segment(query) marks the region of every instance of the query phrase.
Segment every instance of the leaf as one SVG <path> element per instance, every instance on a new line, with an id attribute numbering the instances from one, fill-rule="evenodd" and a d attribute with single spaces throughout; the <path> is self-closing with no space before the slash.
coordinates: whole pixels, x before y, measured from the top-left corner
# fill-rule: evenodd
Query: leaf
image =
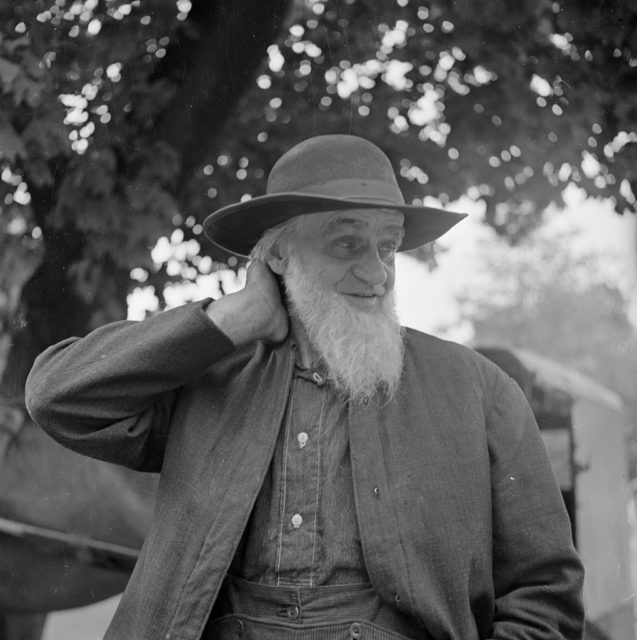
<path id="1" fill-rule="evenodd" d="M 43 160 L 38 158 L 33 159 L 27 157 L 24 164 L 25 168 L 25 172 L 28 176 L 29 182 L 38 187 L 46 186 L 50 186 L 54 184 L 54 177 L 47 163 Z"/>
<path id="2" fill-rule="evenodd" d="M 63 122 L 63 114 L 59 108 L 49 109 L 38 117 L 33 118 L 25 128 L 22 135 L 25 143 L 29 148 L 31 154 L 49 159 L 54 157 L 61 153 L 68 153 L 70 150 L 70 144 L 68 134 L 68 130 Z"/>
<path id="3" fill-rule="evenodd" d="M 28 35 L 25 35 L 20 37 L 4 41 L 3 44 L 4 48 L 12 55 L 18 48 L 24 47 L 28 47 L 31 43 L 30 39 Z"/>
<path id="4" fill-rule="evenodd" d="M 5 232 L 6 224 L 2 224 L 3 229 L 0 235 L 0 327 L 2 323 L 2 315 L 9 317 L 16 309 L 22 288 L 37 266 L 41 257 L 41 247 L 32 244 L 22 235 L 14 235 Z M 11 208 L 3 212 L 9 220 L 13 216 Z M 18 208 L 14 207 L 14 211 Z"/>
<path id="5" fill-rule="evenodd" d="M 4 58 L 0 57 L 0 82 L 2 83 L 3 91 L 5 93 L 9 91 L 15 79 L 21 72 L 20 66 Z"/>
<path id="6" fill-rule="evenodd" d="M 15 162 L 16 158 L 19 157 L 23 158 L 26 157 L 26 151 L 24 143 L 11 124 L 5 121 L 0 121 L 0 154 L 11 162 Z"/>
<path id="7" fill-rule="evenodd" d="M 17 106 L 23 103 L 33 108 L 39 105 L 44 95 L 43 88 L 43 83 L 30 79 L 26 75 L 21 73 L 14 79 L 13 86 L 14 104 Z"/>

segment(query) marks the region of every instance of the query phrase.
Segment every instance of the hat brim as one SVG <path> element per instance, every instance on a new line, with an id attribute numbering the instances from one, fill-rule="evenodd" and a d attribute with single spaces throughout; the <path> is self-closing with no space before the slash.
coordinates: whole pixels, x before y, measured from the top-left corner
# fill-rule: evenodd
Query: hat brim
<path id="1" fill-rule="evenodd" d="M 404 223 L 405 235 L 399 251 L 407 251 L 434 241 L 467 216 L 467 214 L 451 212 L 436 208 L 416 205 L 401 205 L 383 202 L 374 202 L 296 193 L 278 193 L 258 197 L 224 207 L 207 216 L 203 223 L 203 232 L 212 243 L 229 252 L 241 257 L 248 257 L 252 249 L 266 230 L 300 215 L 324 212 L 357 209 L 382 209 L 402 212 L 405 216 Z"/>

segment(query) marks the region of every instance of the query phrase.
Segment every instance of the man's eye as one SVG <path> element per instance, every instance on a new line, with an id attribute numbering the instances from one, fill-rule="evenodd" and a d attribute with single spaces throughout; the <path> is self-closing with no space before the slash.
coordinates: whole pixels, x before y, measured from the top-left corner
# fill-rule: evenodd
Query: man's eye
<path id="1" fill-rule="evenodd" d="M 354 238 L 345 237 L 336 239 L 334 243 L 337 247 L 350 250 L 355 249 L 358 245 L 358 241 Z"/>
<path id="2" fill-rule="evenodd" d="M 385 255 L 389 255 L 394 253 L 398 250 L 399 244 L 393 241 L 385 242 L 378 245 L 378 249 L 381 254 Z"/>

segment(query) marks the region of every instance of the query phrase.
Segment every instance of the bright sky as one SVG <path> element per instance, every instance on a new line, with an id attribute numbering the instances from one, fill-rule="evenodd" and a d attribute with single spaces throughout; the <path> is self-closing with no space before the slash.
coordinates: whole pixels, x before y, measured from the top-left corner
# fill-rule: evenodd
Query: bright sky
<path id="1" fill-rule="evenodd" d="M 471 323 L 461 317 L 456 295 L 465 286 L 479 287 L 492 281 L 499 275 L 484 270 L 483 258 L 486 252 L 510 251 L 491 229 L 481 222 L 483 215 L 481 208 L 467 198 L 448 205 L 450 210 L 468 212 L 469 216 L 438 241 L 445 251 L 440 255 L 437 268 L 430 271 L 426 265 L 410 257 L 398 255 L 396 291 L 398 311 L 402 324 L 460 342 L 468 342 L 472 337 Z M 566 208 L 560 211 L 549 210 L 542 234 L 568 234 L 571 251 L 593 251 L 601 256 L 603 269 L 608 271 L 608 277 L 627 292 L 636 286 L 636 216 L 615 214 L 609 201 L 585 199 L 581 190 L 573 186 L 565 191 Z M 237 277 L 232 270 L 198 277 L 196 283 L 172 288 L 165 293 L 168 306 L 177 306 L 186 300 L 207 297 L 219 297 L 218 277 L 222 281 L 225 291 L 229 293 L 243 287 L 244 272 Z M 129 298 L 129 319 L 142 319 L 146 309 L 153 311 L 157 309 L 157 302 L 151 290 L 141 287 Z M 637 303 L 634 318 L 637 326 Z"/>
<path id="2" fill-rule="evenodd" d="M 440 256 L 438 269 L 431 271 L 422 263 L 406 256 L 399 256 L 397 271 L 397 299 L 400 318 L 405 325 L 461 342 L 468 342 L 472 336 L 471 324 L 461 318 L 455 294 L 470 282 L 473 287 L 497 278 L 498 274 L 484 271 L 483 256 L 488 251 L 512 251 L 491 229 L 482 223 L 483 211 L 467 198 L 448 206 L 450 210 L 468 212 L 469 216 L 439 240 L 440 246 L 447 250 Z M 541 234 L 571 235 L 570 248 L 575 254 L 591 251 L 598 255 L 610 281 L 617 283 L 627 294 L 636 287 L 637 264 L 636 219 L 634 215 L 620 216 L 614 212 L 611 201 L 585 199 L 582 191 L 573 186 L 565 191 L 566 208 L 562 210 L 550 209 L 546 215 L 547 220 Z M 637 308 L 634 315 L 637 324 Z"/>

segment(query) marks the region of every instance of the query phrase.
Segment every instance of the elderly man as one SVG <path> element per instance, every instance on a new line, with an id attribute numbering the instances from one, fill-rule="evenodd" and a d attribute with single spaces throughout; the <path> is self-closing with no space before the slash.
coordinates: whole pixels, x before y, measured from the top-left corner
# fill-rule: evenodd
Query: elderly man
<path id="1" fill-rule="evenodd" d="M 581 564 L 573 548 L 568 520 L 534 419 L 520 389 L 494 365 L 467 348 L 399 327 L 392 302 L 395 252 L 432 242 L 464 216 L 404 202 L 388 159 L 374 144 L 351 135 L 312 137 L 287 152 L 272 169 L 266 195 L 221 209 L 208 217 L 203 228 L 213 242 L 239 255 L 253 255 L 245 289 L 222 298 L 189 304 L 141 322 L 118 322 L 49 348 L 36 362 L 28 383 L 28 405 L 36 421 L 61 443 L 82 453 L 143 470 L 162 472 L 154 522 L 106 638 L 120 640 L 270 639 L 311 640 L 358 638 L 439 640 L 580 638 L 582 625 Z"/>

